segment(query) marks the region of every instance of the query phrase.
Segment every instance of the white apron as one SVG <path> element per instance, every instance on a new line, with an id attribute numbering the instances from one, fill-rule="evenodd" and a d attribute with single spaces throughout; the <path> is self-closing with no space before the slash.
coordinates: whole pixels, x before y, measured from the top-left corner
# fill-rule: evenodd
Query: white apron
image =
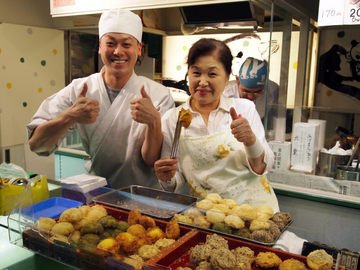
<path id="1" fill-rule="evenodd" d="M 191 195 L 205 198 L 208 193 L 217 193 L 223 198 L 230 198 L 235 200 L 240 204 L 248 203 L 255 207 L 259 205 L 269 205 L 275 212 L 279 211 L 278 202 L 276 196 L 265 175 L 259 176 L 254 174 L 249 170 L 244 145 L 236 140 L 229 126 L 229 130 L 216 133 L 207 136 L 189 137 L 184 137 L 184 129 L 182 129 L 179 145 L 180 145 L 180 160 L 184 175 L 188 182 Z"/>

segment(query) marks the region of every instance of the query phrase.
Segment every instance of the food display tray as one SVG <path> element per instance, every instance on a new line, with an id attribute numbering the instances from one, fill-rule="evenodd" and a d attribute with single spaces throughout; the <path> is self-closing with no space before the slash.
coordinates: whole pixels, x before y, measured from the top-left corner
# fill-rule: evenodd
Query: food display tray
<path id="1" fill-rule="evenodd" d="M 167 251 L 161 258 L 155 258 L 150 260 L 149 263 L 156 265 L 163 266 L 169 269 L 176 269 L 179 267 L 188 267 L 192 269 L 196 269 L 196 265 L 190 262 L 190 255 L 192 248 L 199 244 L 205 243 L 207 235 L 211 235 L 214 234 L 209 232 L 203 231 L 196 231 L 182 243 L 176 247 L 172 249 Z M 275 249 L 265 246 L 224 236 L 220 236 L 228 241 L 229 249 L 231 250 L 240 247 L 244 246 L 248 247 L 254 251 L 254 257 L 260 252 L 272 252 L 276 254 L 282 261 L 292 258 L 304 263 L 306 266 L 306 256 L 299 255 Z M 252 270 L 258 270 L 260 269 L 252 265 Z"/>
<path id="2" fill-rule="evenodd" d="M 226 236 L 254 243 L 267 246 L 273 246 L 277 240 L 278 240 L 281 235 L 293 222 L 293 220 L 291 220 L 284 228 L 276 238 L 275 238 L 273 242 L 266 243 L 248 238 L 243 237 L 235 235 L 236 234 L 230 234 L 214 230 L 207 228 L 202 227 L 177 221 L 180 224 L 184 226 L 187 226 L 195 229 L 202 230 L 212 233 L 216 233 L 217 234 Z M 199 212 L 201 212 L 205 215 L 206 215 L 206 211 L 202 210 L 204 209 L 196 208 Z"/>
<path id="3" fill-rule="evenodd" d="M 191 196 L 173 193 L 151 188 L 133 185 L 116 190 L 94 197 L 93 201 L 97 203 L 117 208 L 128 210 L 138 209 L 142 214 L 161 219 L 171 219 L 174 215 L 187 209 L 196 203 L 198 199 Z"/>
<path id="4" fill-rule="evenodd" d="M 39 254 L 61 262 L 64 264 L 81 269 L 111 269 L 115 270 L 126 269 L 135 269 L 134 267 L 121 261 L 124 256 L 118 256 L 117 259 L 109 258 L 106 259 L 102 256 L 88 250 L 76 249 L 75 246 L 69 245 L 55 240 L 54 243 L 49 241 L 47 236 L 33 228 L 32 228 L 22 232 L 23 242 L 23 246 Z M 169 249 L 174 248 L 178 245 L 182 244 L 189 237 L 194 233 L 193 229 L 186 227 L 180 225 L 180 235 L 177 241 L 153 257 L 158 259 L 162 257 L 165 252 Z M 107 210 L 107 214 L 114 217 L 118 221 L 128 221 L 129 212 L 113 208 L 106 206 L 102 206 Z M 161 230 L 165 231 L 168 222 L 162 220 L 154 219 L 155 223 Z M 145 262 L 142 269 L 152 269 L 153 265 Z M 156 269 L 168 269 L 164 267 L 161 266 L 153 268 Z"/>

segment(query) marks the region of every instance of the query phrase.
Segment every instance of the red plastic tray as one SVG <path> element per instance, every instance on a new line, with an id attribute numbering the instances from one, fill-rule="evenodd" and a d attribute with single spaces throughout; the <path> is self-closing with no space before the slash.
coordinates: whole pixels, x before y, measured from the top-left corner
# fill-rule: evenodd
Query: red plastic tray
<path id="1" fill-rule="evenodd" d="M 173 249 L 165 253 L 162 258 L 158 259 L 151 259 L 148 263 L 160 265 L 168 268 L 169 269 L 174 270 L 180 267 L 188 267 L 192 269 L 196 269 L 196 265 L 190 262 L 190 249 L 201 243 L 205 243 L 207 235 L 212 235 L 213 233 L 202 231 L 196 231 L 183 242 Z M 273 248 L 244 241 L 223 236 L 220 236 L 229 241 L 228 242 L 230 250 L 240 247 L 244 246 L 248 247 L 254 251 L 255 256 L 260 252 L 273 252 L 278 255 L 280 259 L 284 260 L 292 258 L 296 259 L 302 262 L 306 265 L 306 257 L 299 255 L 279 250 Z M 252 264 L 252 269 L 259 269 Z"/>

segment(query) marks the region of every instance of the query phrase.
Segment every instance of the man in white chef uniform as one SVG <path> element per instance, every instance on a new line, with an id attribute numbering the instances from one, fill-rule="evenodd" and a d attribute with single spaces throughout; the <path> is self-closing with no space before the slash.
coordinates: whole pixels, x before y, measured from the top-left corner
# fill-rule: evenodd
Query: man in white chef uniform
<path id="1" fill-rule="evenodd" d="M 230 81 L 228 85 L 225 88 L 223 95 L 228 97 L 239 98 L 245 98 L 253 101 L 259 114 L 261 119 L 263 119 L 265 115 L 266 94 L 264 90 L 267 89 L 268 100 L 267 101 L 268 103 L 273 104 L 278 102 L 279 86 L 274 82 L 270 80 L 268 82 L 268 86 L 266 81 L 267 77 L 267 66 L 265 62 L 261 60 L 250 57 L 248 57 L 241 66 L 239 72 L 239 76 L 236 75 L 236 81 Z"/>
<path id="2" fill-rule="evenodd" d="M 149 133 L 162 137 L 161 116 L 166 111 L 174 106 L 174 102 L 167 88 L 145 77 L 137 76 L 134 72 L 134 66 L 141 55 L 142 22 L 139 16 L 127 10 L 118 9 L 104 12 L 101 16 L 99 23 L 99 50 L 104 66 L 100 72 L 87 77 L 74 80 L 67 86 L 55 94 L 44 100 L 40 107 L 27 126 L 30 149 L 42 156 L 48 156 L 56 150 L 63 139 L 77 129 L 81 137 L 83 147 L 92 159 L 85 166 L 89 173 L 106 178 L 113 188 L 118 188 L 130 185 L 139 185 L 156 188 L 160 188 L 152 168 L 158 153 L 152 153 L 150 147 L 160 141 L 149 136 L 147 143 L 143 143 Z"/>

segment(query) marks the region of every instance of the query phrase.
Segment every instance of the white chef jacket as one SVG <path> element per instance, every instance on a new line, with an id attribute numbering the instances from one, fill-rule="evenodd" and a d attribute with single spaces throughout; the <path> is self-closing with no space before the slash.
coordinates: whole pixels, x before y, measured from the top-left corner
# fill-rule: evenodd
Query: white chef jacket
<path id="1" fill-rule="evenodd" d="M 162 115 L 169 109 L 175 107 L 174 102 L 167 88 L 143 76 L 138 76 L 134 73 L 118 94 L 112 104 L 110 102 L 102 75 L 104 71 L 104 67 L 100 73 L 93 74 L 87 77 L 74 80 L 67 86 L 57 93 L 44 100 L 40 107 L 31 120 L 31 123 L 27 125 L 28 139 L 36 127 L 42 123 L 54 118 L 75 103 L 76 99 L 86 82 L 88 86 L 88 90 L 86 97 L 99 101 L 100 112 L 98 118 L 94 123 L 86 125 L 77 124 L 70 128 L 57 143 L 56 148 L 49 152 L 38 154 L 47 156 L 56 150 L 60 144 L 62 139 L 70 135 L 75 128 L 79 131 L 83 146 L 85 150 L 91 157 L 91 166 L 88 172 L 106 178 L 113 188 L 118 188 L 130 185 L 139 185 L 156 188 L 160 188 L 158 181 L 153 170 L 146 165 L 141 156 L 141 149 L 145 136 L 145 130 L 147 125 L 139 123 L 133 120 L 130 111 L 130 100 L 134 98 L 141 98 L 140 88 L 144 84 L 145 90 L 150 97 L 155 107 Z"/>
<path id="2" fill-rule="evenodd" d="M 274 104 L 278 103 L 279 87 L 276 83 L 270 80 L 269 80 L 267 88 L 269 90 L 267 91 L 268 97 L 268 104 Z M 238 86 L 236 82 L 237 81 L 230 81 L 224 90 L 223 95 L 234 98 L 240 98 L 240 95 L 238 90 Z M 264 91 L 254 102 L 261 119 L 265 116 L 265 114 L 266 92 Z"/>
<path id="3" fill-rule="evenodd" d="M 191 124 L 188 128 L 184 129 L 184 133 L 185 137 L 205 136 L 230 129 L 230 108 L 233 107 L 234 98 L 228 98 L 223 95 L 222 94 L 218 108 L 210 113 L 208 122 L 208 126 L 206 126 L 200 113 L 193 111 L 190 105 L 190 98 L 183 104 L 176 109 L 172 109 L 166 112 L 162 118 L 163 142 L 161 156 L 164 157 L 170 157 L 171 150 L 177 119 L 177 110 L 182 107 L 191 111 L 192 115 L 192 119 Z M 274 155 L 265 138 L 265 132 L 259 116 L 255 108 L 254 103 L 246 99 L 239 99 L 235 98 L 235 109 L 238 115 L 239 113 L 248 120 L 251 127 L 257 138 L 263 145 L 265 152 L 264 162 L 269 166 L 274 162 Z M 174 192 L 178 192 L 182 189 L 186 182 L 181 164 L 179 161 L 175 178 L 177 185 Z M 180 147 L 178 147 L 176 155 L 180 161 Z M 257 174 L 250 168 L 252 167 L 248 164 L 249 169 L 252 173 Z M 170 188 L 162 187 L 170 191 Z M 266 174 L 267 170 L 263 173 Z"/>

